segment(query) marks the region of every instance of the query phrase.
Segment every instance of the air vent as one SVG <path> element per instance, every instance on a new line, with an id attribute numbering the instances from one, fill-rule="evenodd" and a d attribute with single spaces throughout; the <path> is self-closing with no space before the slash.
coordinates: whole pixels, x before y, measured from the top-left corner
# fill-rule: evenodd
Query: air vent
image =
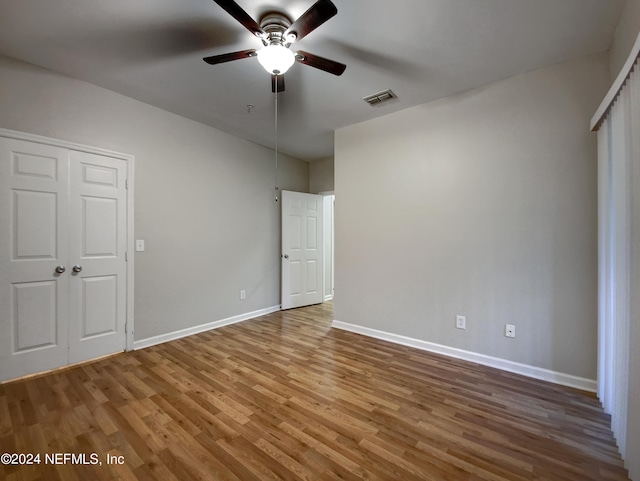
<path id="1" fill-rule="evenodd" d="M 385 90 L 365 97 L 362 99 L 370 105 L 374 106 L 398 97 L 397 95 L 389 89 Z"/>

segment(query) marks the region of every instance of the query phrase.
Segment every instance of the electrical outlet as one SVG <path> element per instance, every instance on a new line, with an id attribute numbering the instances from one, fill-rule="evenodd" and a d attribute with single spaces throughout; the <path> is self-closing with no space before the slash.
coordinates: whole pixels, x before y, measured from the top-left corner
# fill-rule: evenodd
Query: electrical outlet
<path id="1" fill-rule="evenodd" d="M 515 325 L 506 324 L 505 327 L 505 336 L 511 338 L 515 338 Z"/>
<path id="2" fill-rule="evenodd" d="M 240 300 L 245 300 L 246 298 L 246 292 L 245 290 L 241 290 L 240 293 Z"/>
<path id="3" fill-rule="evenodd" d="M 459 329 L 466 329 L 466 318 L 465 316 L 457 315 L 456 318 L 456 328 Z"/>

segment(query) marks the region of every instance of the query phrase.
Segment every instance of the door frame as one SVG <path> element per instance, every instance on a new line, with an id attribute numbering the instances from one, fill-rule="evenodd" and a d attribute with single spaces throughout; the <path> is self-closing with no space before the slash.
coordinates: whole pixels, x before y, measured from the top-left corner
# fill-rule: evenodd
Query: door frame
<path id="1" fill-rule="evenodd" d="M 0 137 L 48 145 L 66 149 L 105 156 L 123 160 L 127 163 L 127 210 L 126 267 L 127 286 L 126 293 L 126 351 L 133 350 L 134 334 L 134 254 L 135 250 L 134 229 L 134 160 L 134 156 L 104 149 L 48 137 L 23 132 L 0 128 Z"/>
<path id="2" fill-rule="evenodd" d="M 327 273 L 327 262 L 331 262 L 330 269 L 330 279 L 331 292 L 328 296 L 325 291 L 323 293 L 325 302 L 333 300 L 335 292 L 334 280 L 335 264 L 335 221 L 334 217 L 335 213 L 335 191 L 327 191 L 319 192 L 319 195 L 323 196 L 323 200 L 328 197 L 332 197 L 332 201 L 330 217 L 330 231 L 331 235 L 329 239 L 326 230 L 323 232 L 324 238 L 323 242 L 325 251 L 328 246 L 330 253 L 330 259 L 327 259 L 326 252 L 325 253 L 324 260 L 323 273 L 325 277 L 323 280 L 323 290 L 326 286 L 327 281 L 326 277 Z M 326 222 L 328 216 L 326 211 L 323 211 L 324 222 Z"/>

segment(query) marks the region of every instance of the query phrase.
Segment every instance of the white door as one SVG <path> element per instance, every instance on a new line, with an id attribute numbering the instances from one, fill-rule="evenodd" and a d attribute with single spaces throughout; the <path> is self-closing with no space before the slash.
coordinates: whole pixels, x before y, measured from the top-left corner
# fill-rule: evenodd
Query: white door
<path id="1" fill-rule="evenodd" d="M 125 257 L 127 237 L 126 180 L 127 166 L 124 160 L 73 151 L 71 155 L 70 181 L 70 270 L 70 287 L 69 362 L 72 363 L 124 350 L 126 343 L 126 262 Z"/>
<path id="2" fill-rule="evenodd" d="M 123 350 L 126 345 L 125 333 L 127 280 L 125 258 L 127 218 L 126 176 L 127 166 L 125 161 L 42 144 L 0 137 L 0 342 L 0 381 Z"/>
<path id="3" fill-rule="evenodd" d="M 0 138 L 0 380 L 6 379 L 65 365 L 68 361 L 68 288 L 69 284 L 68 265 L 68 151 L 60 148 Z"/>
<path id="4" fill-rule="evenodd" d="M 323 302 L 323 219 L 322 212 L 323 200 L 322 196 L 288 191 L 282 191 L 282 265 L 281 308 L 286 309 L 295 308 Z"/>

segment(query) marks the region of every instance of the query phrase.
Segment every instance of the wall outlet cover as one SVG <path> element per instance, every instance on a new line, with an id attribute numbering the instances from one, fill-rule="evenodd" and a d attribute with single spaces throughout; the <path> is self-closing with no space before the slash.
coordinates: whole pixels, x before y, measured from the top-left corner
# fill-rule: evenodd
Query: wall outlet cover
<path id="1" fill-rule="evenodd" d="M 506 324 L 505 327 L 505 336 L 511 338 L 515 338 L 515 325 Z"/>

